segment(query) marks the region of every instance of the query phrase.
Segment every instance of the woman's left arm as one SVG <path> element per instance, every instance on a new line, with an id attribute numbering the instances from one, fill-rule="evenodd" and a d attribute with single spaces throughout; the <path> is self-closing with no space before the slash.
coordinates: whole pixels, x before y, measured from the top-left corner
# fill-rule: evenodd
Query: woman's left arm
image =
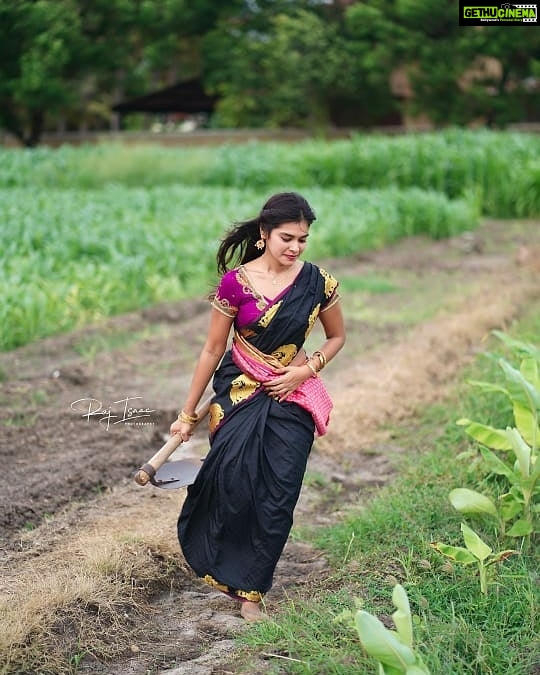
<path id="1" fill-rule="evenodd" d="M 326 341 L 318 351 L 322 352 L 328 363 L 341 349 L 346 341 L 346 336 L 342 311 L 340 301 L 336 301 L 330 308 L 319 313 L 319 318 L 323 326 L 326 338 Z"/>
<path id="2" fill-rule="evenodd" d="M 345 330 L 343 317 L 339 300 L 330 307 L 318 315 L 322 324 L 326 338 L 325 343 L 317 350 L 323 354 L 324 365 L 320 363 L 319 357 L 309 358 L 309 364 L 292 365 L 276 370 L 277 377 L 263 384 L 265 389 L 279 400 L 283 400 L 307 379 L 311 377 L 336 355 L 345 343 Z"/>

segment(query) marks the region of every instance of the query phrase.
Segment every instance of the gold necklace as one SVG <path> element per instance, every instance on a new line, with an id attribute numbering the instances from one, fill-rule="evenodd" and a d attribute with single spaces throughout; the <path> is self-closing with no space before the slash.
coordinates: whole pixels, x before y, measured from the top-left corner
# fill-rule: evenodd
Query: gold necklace
<path id="1" fill-rule="evenodd" d="M 276 273 L 270 281 L 270 283 L 274 286 L 278 285 L 278 281 L 280 274 L 280 273 Z M 287 278 L 289 270 L 285 270 L 285 272 L 281 273 L 281 277 Z"/>
<path id="2" fill-rule="evenodd" d="M 278 285 L 279 278 L 281 275 L 284 279 L 288 279 L 290 276 L 291 270 L 295 268 L 293 267 L 294 268 L 289 268 L 285 269 L 282 273 L 278 272 L 274 274 L 270 281 L 270 283 L 274 286 Z"/>
<path id="3" fill-rule="evenodd" d="M 277 286 L 281 277 L 286 278 L 290 275 L 290 269 L 286 269 L 282 272 L 278 272 L 274 274 L 270 277 L 270 282 L 272 286 Z M 259 274 L 269 274 L 267 275 L 273 274 L 270 272 L 266 273 L 262 270 L 252 270 Z"/>

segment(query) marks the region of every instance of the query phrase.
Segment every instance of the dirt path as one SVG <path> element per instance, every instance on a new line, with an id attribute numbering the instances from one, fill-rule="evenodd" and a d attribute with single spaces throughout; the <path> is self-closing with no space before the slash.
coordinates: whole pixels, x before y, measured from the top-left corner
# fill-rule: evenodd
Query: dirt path
<path id="1" fill-rule="evenodd" d="M 1 559 L 6 589 L 22 578 L 46 581 L 48 570 L 64 567 L 68 575 L 87 552 L 115 544 L 121 536 L 133 542 L 133 555 L 153 555 L 153 539 L 170 540 L 171 553 L 180 563 L 168 592 L 158 594 L 144 612 L 126 614 L 126 653 L 112 665 L 104 665 L 89 656 L 81 659 L 80 672 L 141 675 L 145 674 L 212 675 L 243 672 L 238 665 L 229 671 L 234 637 L 243 626 L 235 607 L 227 598 L 197 583 L 180 559 L 174 535 L 176 516 L 185 492 L 136 487 L 130 477 L 133 471 L 159 447 L 183 397 L 206 327 L 206 302 L 181 303 L 114 319 L 99 327 L 52 339 L 0 356 L 0 458 L 4 467 L 0 493 Z M 346 349 L 324 374 L 335 402 L 330 434 L 316 442 L 296 514 L 296 523 L 329 523 L 351 494 L 383 483 L 391 477 L 391 455 L 403 449 L 394 446 L 388 429 L 412 418 L 419 407 L 442 399 L 460 369 L 474 357 L 491 328 L 506 328 L 526 308 L 540 301 L 540 229 L 537 223 L 486 223 L 477 235 L 444 242 L 412 240 L 377 253 L 325 264 L 343 283 L 344 306 L 349 337 Z M 327 563 L 313 549 L 290 540 L 278 567 L 275 586 L 268 597 L 268 611 L 275 612 L 286 596 L 323 577 Z M 384 280 L 391 286 L 388 293 L 368 293 L 356 283 L 361 278 Z M 205 433 L 201 432 L 181 453 L 204 455 Z M 256 672 L 265 673 L 267 662 L 262 658 Z"/>

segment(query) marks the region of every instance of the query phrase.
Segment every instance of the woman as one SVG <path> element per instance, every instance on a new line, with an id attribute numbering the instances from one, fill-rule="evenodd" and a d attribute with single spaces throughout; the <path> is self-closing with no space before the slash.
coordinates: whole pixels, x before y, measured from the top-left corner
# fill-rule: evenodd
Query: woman
<path id="1" fill-rule="evenodd" d="M 178 522 L 178 537 L 186 560 L 199 577 L 241 602 L 241 615 L 250 622 L 263 618 L 259 603 L 271 586 L 274 570 L 287 540 L 315 432 L 320 435 L 325 433 L 332 404 L 318 373 L 344 345 L 345 335 L 336 280 L 320 267 L 301 260 L 315 216 L 307 201 L 295 192 L 272 195 L 256 218 L 236 225 L 223 240 L 217 254 L 218 271 L 222 276 L 213 300 L 208 336 L 196 365 L 184 407 L 170 430 L 187 442 L 198 419 L 195 409 L 213 375 L 214 396 L 210 408 L 210 449 L 194 484 L 190 486 Z M 317 318 L 321 321 L 327 341 L 309 358 L 302 347 Z M 231 327 L 235 329 L 231 348 L 226 351 Z M 240 265 L 228 270 L 231 261 Z"/>

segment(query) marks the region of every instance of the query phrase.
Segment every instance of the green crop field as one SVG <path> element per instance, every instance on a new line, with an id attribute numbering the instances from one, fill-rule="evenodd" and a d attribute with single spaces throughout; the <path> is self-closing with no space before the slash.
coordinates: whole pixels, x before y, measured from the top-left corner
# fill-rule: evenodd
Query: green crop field
<path id="1" fill-rule="evenodd" d="M 109 316 L 157 303 L 207 293 L 215 280 L 214 257 L 220 236 L 234 221 L 254 216 L 263 202 L 273 191 L 300 190 L 315 207 L 318 217 L 311 232 L 309 256 L 316 259 L 378 248 L 404 237 L 422 234 L 439 238 L 474 229 L 483 215 L 498 217 L 537 217 L 540 213 L 540 137 L 514 133 L 455 131 L 393 138 L 357 136 L 349 141 L 310 140 L 295 144 L 259 143 L 213 148 L 164 148 L 156 146 L 127 147 L 112 145 L 26 150 L 0 150 L 0 350 L 5 350 Z"/>

